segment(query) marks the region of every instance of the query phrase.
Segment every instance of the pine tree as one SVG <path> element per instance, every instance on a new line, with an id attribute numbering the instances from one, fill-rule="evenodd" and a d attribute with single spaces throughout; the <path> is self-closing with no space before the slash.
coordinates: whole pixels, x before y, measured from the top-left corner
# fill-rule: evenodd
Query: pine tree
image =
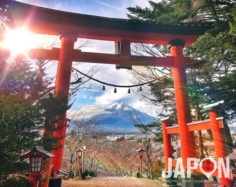
<path id="1" fill-rule="evenodd" d="M 23 151 L 26 151 L 37 145 L 44 145 L 48 152 L 54 148 L 54 144 L 57 140 L 54 138 L 42 139 L 42 129 L 45 128 L 51 132 L 55 131 L 55 123 L 59 120 L 57 116 L 66 111 L 69 107 L 67 103 L 67 99 L 55 97 L 51 97 L 50 91 L 52 90 L 49 86 L 51 82 L 45 75 L 42 66 L 40 66 L 31 62 L 23 61 L 18 61 L 7 63 L 3 55 L 0 61 L 1 65 L 0 76 L 1 85 L 0 96 L 0 160 L 1 163 L 0 168 L 0 175 L 5 177 L 9 174 L 16 173 L 22 173 L 26 172 L 28 165 L 21 161 L 19 159 Z M 57 106 L 53 109 L 51 108 Z"/>

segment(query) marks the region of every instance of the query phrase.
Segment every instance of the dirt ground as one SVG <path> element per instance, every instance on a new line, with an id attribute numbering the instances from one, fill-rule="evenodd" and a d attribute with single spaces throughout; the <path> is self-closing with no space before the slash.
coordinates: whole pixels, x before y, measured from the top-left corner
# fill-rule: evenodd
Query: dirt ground
<path id="1" fill-rule="evenodd" d="M 62 182 L 62 187 L 161 187 L 163 186 L 160 181 L 147 179 L 146 178 L 126 177 L 97 177 L 88 179 L 84 180 L 78 180 L 74 179 L 64 180 Z"/>

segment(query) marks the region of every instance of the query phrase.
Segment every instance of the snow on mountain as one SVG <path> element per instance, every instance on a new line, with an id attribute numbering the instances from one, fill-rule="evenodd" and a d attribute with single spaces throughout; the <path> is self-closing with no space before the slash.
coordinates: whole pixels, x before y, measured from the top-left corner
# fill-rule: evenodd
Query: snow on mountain
<path id="1" fill-rule="evenodd" d="M 131 107 L 124 103 L 115 103 L 105 109 L 102 109 L 98 107 L 94 106 L 90 106 L 82 107 L 78 112 L 83 115 L 82 116 L 83 118 L 92 119 L 99 121 L 100 121 L 100 125 L 101 129 L 108 131 L 119 132 L 134 132 L 139 130 L 133 126 L 136 123 L 142 124 L 146 124 L 159 120 L 137 110 Z"/>
<path id="2" fill-rule="evenodd" d="M 112 111 L 110 112 L 122 110 L 127 111 L 133 110 L 134 109 L 124 103 L 123 102 L 121 103 L 115 103 L 105 109 L 107 111 Z"/>

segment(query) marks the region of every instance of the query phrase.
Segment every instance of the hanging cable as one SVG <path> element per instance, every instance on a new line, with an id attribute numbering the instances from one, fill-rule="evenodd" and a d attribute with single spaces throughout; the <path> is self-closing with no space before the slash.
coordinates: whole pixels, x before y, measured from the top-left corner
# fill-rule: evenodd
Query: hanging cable
<path id="1" fill-rule="evenodd" d="M 142 91 L 142 87 L 141 86 L 152 83 L 153 82 L 162 78 L 166 76 L 172 75 L 172 72 L 163 76 L 157 78 L 150 81 L 145 82 L 143 83 L 132 85 L 116 85 L 104 82 L 94 78 L 76 69 L 72 67 L 72 69 L 85 76 L 88 78 L 100 83 L 104 85 L 116 87 L 127 88 L 136 87 L 140 86 L 139 90 Z M 103 87 L 104 89 L 105 91 L 105 86 Z"/>

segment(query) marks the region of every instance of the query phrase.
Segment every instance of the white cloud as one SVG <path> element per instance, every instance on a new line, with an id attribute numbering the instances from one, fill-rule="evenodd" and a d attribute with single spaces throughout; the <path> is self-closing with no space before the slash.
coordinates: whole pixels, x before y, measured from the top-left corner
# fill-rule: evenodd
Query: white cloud
<path id="1" fill-rule="evenodd" d="M 145 103 L 142 101 L 135 101 L 132 105 L 133 108 L 138 108 L 142 109 L 146 107 L 147 106 L 146 103 Z"/>
<path id="2" fill-rule="evenodd" d="M 89 118 L 95 115 L 102 114 L 107 114 L 111 112 L 109 112 L 104 110 L 96 106 L 92 105 L 87 105 L 89 106 L 83 106 L 77 110 L 71 110 L 67 111 L 67 117 L 72 120 L 80 119 L 85 118 Z"/>
<path id="3" fill-rule="evenodd" d="M 84 94 L 82 95 L 82 99 L 94 100 L 93 99 L 95 98 L 92 96 L 88 96 Z"/>
<path id="4" fill-rule="evenodd" d="M 126 1 L 128 0 L 113 1 L 110 3 L 109 4 L 104 2 L 103 0 L 97 0 L 96 3 L 101 5 L 99 7 L 96 11 L 96 15 L 100 15 L 105 17 L 120 18 L 127 18 L 126 14 L 128 13 L 127 8 L 130 7 L 135 7 L 136 5 L 141 7 L 145 7 L 149 6 L 149 4 L 147 0 L 132 0 Z"/>
<path id="5" fill-rule="evenodd" d="M 138 110 L 151 116 L 156 117 L 156 110 L 154 106 L 150 104 L 145 101 L 137 100 L 132 100 L 132 103 L 128 104 L 132 107 Z"/>
<path id="6" fill-rule="evenodd" d="M 110 4 L 108 4 L 98 0 L 97 2 L 100 4 L 101 4 L 108 7 L 116 10 L 125 12 L 124 9 L 114 6 L 113 6 Z"/>
<path id="7" fill-rule="evenodd" d="M 85 48 L 84 46 L 81 50 L 83 52 L 91 52 L 108 53 L 113 54 L 115 53 L 114 42 L 112 41 L 108 41 L 94 40 L 90 40 L 80 39 L 76 42 L 75 46 L 80 46 L 86 42 Z"/>
<path id="8" fill-rule="evenodd" d="M 107 89 L 109 91 L 107 91 L 102 95 L 98 97 L 96 97 L 95 101 L 95 105 L 97 105 L 104 108 L 108 106 L 117 102 L 122 102 L 120 101 L 124 99 L 127 100 L 134 99 L 132 98 L 136 95 L 132 94 L 128 94 L 127 91 L 129 89 L 123 88 L 117 88 L 117 93 L 114 93 L 114 88 L 109 88 L 109 90 Z"/>

